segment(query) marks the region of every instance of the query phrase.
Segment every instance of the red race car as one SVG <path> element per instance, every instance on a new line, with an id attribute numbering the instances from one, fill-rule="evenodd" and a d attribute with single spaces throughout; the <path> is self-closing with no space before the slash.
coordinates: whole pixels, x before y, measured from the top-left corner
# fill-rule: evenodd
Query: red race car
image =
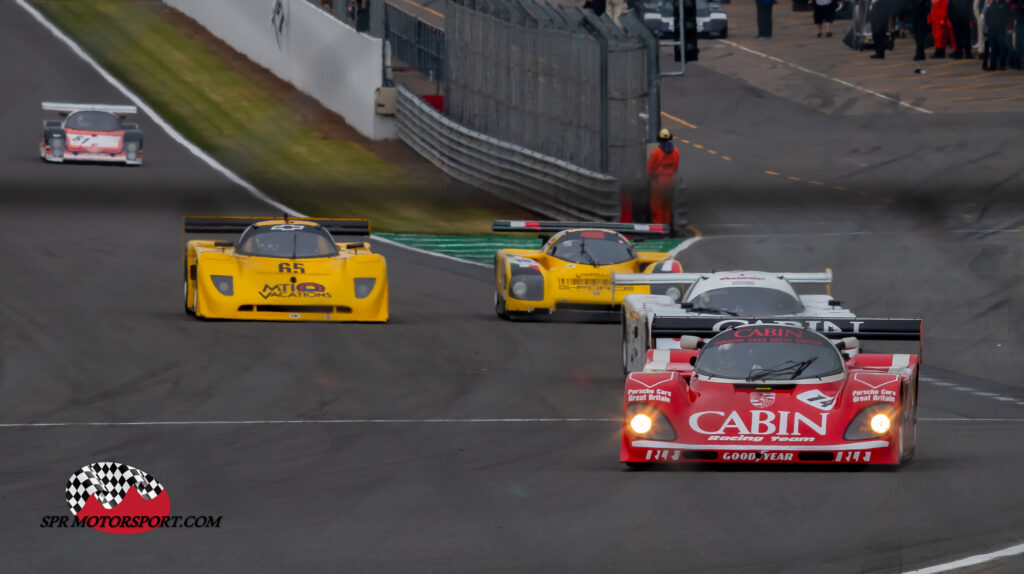
<path id="1" fill-rule="evenodd" d="M 644 371 L 630 373 L 625 384 L 621 461 L 636 469 L 664 462 L 845 463 L 899 466 L 914 455 L 921 331 L 921 319 L 828 319 L 838 330 L 822 333 L 774 319 L 745 318 L 738 326 L 719 333 L 714 328 L 720 318 L 655 317 L 652 329 L 659 336 L 680 337 L 680 350 L 649 350 Z M 859 340 L 918 340 L 918 354 L 876 354 L 859 349 Z"/>

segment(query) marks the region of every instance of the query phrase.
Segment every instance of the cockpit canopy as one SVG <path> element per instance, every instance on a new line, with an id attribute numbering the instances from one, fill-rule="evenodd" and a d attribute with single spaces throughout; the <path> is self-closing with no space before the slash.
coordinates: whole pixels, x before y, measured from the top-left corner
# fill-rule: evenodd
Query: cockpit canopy
<path id="1" fill-rule="evenodd" d="M 768 287 L 754 286 L 727 286 L 704 291 L 689 299 L 694 307 L 716 309 L 739 315 L 750 316 L 770 316 L 798 314 L 803 310 L 803 306 L 798 297 L 788 292 Z"/>
<path id="2" fill-rule="evenodd" d="M 697 374 L 707 377 L 743 381 L 774 381 L 817 382 L 822 378 L 844 373 L 844 364 L 841 354 L 834 344 L 819 333 L 804 328 L 775 324 L 759 324 L 739 327 L 721 333 L 708 341 L 697 357 L 694 369 Z"/>
<path id="3" fill-rule="evenodd" d="M 574 230 L 561 233 L 549 240 L 546 252 L 550 256 L 573 263 L 600 266 L 622 263 L 636 259 L 636 255 L 630 242 L 618 233 L 610 231 L 594 229 L 595 230 Z"/>
<path id="4" fill-rule="evenodd" d="M 109 132 L 120 131 L 122 127 L 120 120 L 115 116 L 107 112 L 97 111 L 80 111 L 73 113 L 67 117 L 64 123 L 64 127 L 68 129 L 97 132 Z"/>
<path id="5" fill-rule="evenodd" d="M 338 250 L 330 233 L 318 225 L 308 222 L 267 222 L 250 226 L 242 235 L 235 253 L 243 255 L 283 258 L 303 258 L 330 257 L 338 254 Z"/>

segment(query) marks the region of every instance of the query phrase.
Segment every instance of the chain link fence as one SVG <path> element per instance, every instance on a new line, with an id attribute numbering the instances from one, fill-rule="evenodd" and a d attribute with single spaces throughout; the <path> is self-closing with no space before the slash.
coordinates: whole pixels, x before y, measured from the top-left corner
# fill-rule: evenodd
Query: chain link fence
<path id="1" fill-rule="evenodd" d="M 645 146 L 648 134 L 648 62 L 644 44 L 615 25 L 606 15 L 599 18 L 575 8 L 554 7 L 528 0 L 448 0 L 446 12 L 446 95 L 448 116 L 463 126 L 590 170 L 611 175 L 620 180 L 625 188 L 645 184 Z"/>
<path id="2" fill-rule="evenodd" d="M 417 17 L 392 4 L 387 4 L 384 11 L 385 17 L 385 39 L 389 41 L 392 48 L 392 57 L 401 63 L 420 72 L 432 82 L 444 83 L 445 61 L 445 31 L 429 24 Z"/>

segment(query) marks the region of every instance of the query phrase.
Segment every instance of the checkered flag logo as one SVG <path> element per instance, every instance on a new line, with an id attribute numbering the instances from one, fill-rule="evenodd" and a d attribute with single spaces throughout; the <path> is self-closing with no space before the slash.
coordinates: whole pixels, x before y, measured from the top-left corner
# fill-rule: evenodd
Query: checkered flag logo
<path id="1" fill-rule="evenodd" d="M 98 462 L 83 467 L 71 476 L 67 484 L 66 495 L 72 514 L 76 516 L 85 506 L 90 496 L 95 496 L 105 509 L 111 510 L 121 503 L 133 485 L 144 500 L 153 500 L 164 490 L 162 486 L 155 478 L 141 470 L 131 466 L 114 462 Z"/>

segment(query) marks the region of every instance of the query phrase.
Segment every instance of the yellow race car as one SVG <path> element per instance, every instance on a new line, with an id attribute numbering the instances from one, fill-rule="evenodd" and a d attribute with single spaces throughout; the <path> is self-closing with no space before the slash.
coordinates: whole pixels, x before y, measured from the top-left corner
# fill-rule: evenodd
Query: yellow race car
<path id="1" fill-rule="evenodd" d="M 220 319 L 303 321 L 384 322 L 388 320 L 388 285 L 385 258 L 370 251 L 369 222 L 365 220 L 250 217 L 204 217 L 186 216 L 184 222 L 184 233 L 242 233 L 238 242 L 197 239 L 185 241 L 184 294 L 186 311 L 198 317 Z M 336 244 L 332 233 L 337 235 L 362 236 L 362 241 Z"/>
<path id="2" fill-rule="evenodd" d="M 635 251 L 634 246 L 622 233 L 640 236 L 668 236 L 670 232 L 668 225 L 621 223 L 580 223 L 537 221 L 494 221 L 492 229 L 499 232 L 514 232 L 539 233 L 544 242 L 540 250 L 500 249 L 495 258 L 496 283 L 495 310 L 500 318 L 513 318 L 531 314 L 549 314 L 558 311 L 586 311 L 617 315 L 625 295 L 636 293 L 664 294 L 679 300 L 684 289 L 682 285 L 647 285 L 613 286 L 611 279 L 613 273 L 680 273 L 682 265 L 668 253 Z"/>

